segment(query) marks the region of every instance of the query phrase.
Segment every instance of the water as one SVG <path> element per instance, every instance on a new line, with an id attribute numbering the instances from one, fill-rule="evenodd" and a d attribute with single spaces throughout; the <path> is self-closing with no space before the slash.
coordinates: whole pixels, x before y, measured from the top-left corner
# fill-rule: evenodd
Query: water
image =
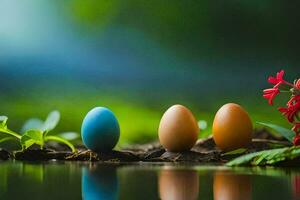
<path id="1" fill-rule="evenodd" d="M 149 199 L 164 199 L 168 200 L 187 199 L 213 199 L 217 200 L 252 199 L 300 199 L 300 170 L 288 168 L 229 168 L 217 166 L 202 166 L 159 164 L 109 165 L 103 164 L 76 162 L 71 162 L 63 163 L 57 162 L 37 163 L 15 162 L 8 161 L 0 164 L 0 199 L 85 199 L 89 200 L 100 199 L 110 200 L 111 199 L 140 199 L 144 200 Z"/>

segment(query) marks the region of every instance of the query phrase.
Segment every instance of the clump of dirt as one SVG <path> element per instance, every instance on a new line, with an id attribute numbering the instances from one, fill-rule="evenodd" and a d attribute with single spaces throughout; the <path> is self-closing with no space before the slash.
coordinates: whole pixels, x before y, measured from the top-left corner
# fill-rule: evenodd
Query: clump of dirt
<path id="1" fill-rule="evenodd" d="M 11 156 L 10 152 L 7 151 L 3 149 L 0 149 L 0 160 L 8 160 Z"/>

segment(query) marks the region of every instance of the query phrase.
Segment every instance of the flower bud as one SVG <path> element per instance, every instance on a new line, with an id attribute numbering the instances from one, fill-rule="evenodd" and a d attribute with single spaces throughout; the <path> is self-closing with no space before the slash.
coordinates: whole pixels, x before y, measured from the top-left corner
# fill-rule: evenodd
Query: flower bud
<path id="1" fill-rule="evenodd" d="M 299 95 L 300 93 L 300 87 L 299 89 L 295 88 L 291 88 L 290 90 L 293 95 Z M 299 83 L 299 85 L 300 85 L 300 84 Z"/>
<path id="2" fill-rule="evenodd" d="M 296 146 L 300 145 L 300 135 L 298 134 L 294 137 L 293 142 L 295 146 Z"/>
<path id="3" fill-rule="evenodd" d="M 300 89 L 300 79 L 297 80 L 296 79 L 294 84 L 297 89 Z"/>

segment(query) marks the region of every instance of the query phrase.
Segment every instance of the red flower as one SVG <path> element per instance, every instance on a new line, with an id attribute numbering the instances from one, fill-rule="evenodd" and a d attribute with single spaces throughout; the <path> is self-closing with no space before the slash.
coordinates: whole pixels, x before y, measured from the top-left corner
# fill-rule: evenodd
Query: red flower
<path id="1" fill-rule="evenodd" d="M 281 107 L 277 109 L 283 114 L 283 115 L 287 117 L 288 121 L 292 123 L 294 121 L 294 117 L 297 112 L 297 110 L 291 107 L 285 108 Z"/>
<path id="2" fill-rule="evenodd" d="M 296 95 L 291 98 L 287 104 L 288 107 L 286 108 L 281 107 L 277 109 L 283 114 L 283 115 L 287 117 L 288 121 L 292 123 L 294 122 L 294 118 L 300 110 L 300 95 Z"/>
<path id="3" fill-rule="evenodd" d="M 287 106 L 290 106 L 295 105 L 300 103 L 300 95 L 295 95 L 291 97 L 291 99 L 287 102 Z"/>
<path id="4" fill-rule="evenodd" d="M 282 70 L 276 74 L 276 77 L 269 76 L 271 77 L 268 78 L 268 82 L 274 85 L 275 85 L 274 88 L 278 88 L 280 84 L 287 83 L 285 82 L 287 81 L 283 80 L 284 72 L 285 74 L 284 70 Z"/>
<path id="5" fill-rule="evenodd" d="M 293 140 L 293 142 L 295 146 L 299 145 L 300 146 L 300 96 L 300 79 L 296 80 L 293 84 L 288 82 L 283 79 L 284 74 L 284 70 L 282 70 L 276 74 L 276 78 L 271 76 L 268 78 L 268 82 L 274 85 L 272 89 L 266 89 L 262 92 L 264 92 L 263 97 L 269 100 L 269 104 L 273 106 L 273 101 L 276 96 L 281 92 L 281 90 L 285 92 L 289 92 L 292 94 L 290 100 L 287 102 L 286 107 L 279 107 L 278 109 L 283 115 L 287 117 L 288 121 L 294 125 L 292 129 L 296 134 Z M 284 85 L 284 88 L 279 86 Z"/>
<path id="6" fill-rule="evenodd" d="M 276 95 L 280 93 L 279 89 L 277 88 L 270 88 L 272 89 L 267 89 L 263 90 L 264 94 L 263 93 L 263 97 L 269 100 L 268 103 L 271 105 L 273 105 L 273 100 L 276 96 Z"/>
<path id="7" fill-rule="evenodd" d="M 296 123 L 293 127 L 292 130 L 297 133 L 300 133 L 300 123 Z M 299 141 L 298 141 L 300 145 L 300 136 L 299 134 L 295 136 L 294 141 L 295 143 L 295 138 L 298 137 L 298 139 Z"/>

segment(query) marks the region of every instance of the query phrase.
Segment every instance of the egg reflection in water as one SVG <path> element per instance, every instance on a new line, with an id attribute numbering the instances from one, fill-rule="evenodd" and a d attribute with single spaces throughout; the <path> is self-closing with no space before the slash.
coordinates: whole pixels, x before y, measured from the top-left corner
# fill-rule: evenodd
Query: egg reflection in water
<path id="1" fill-rule="evenodd" d="M 85 200 L 98 200 L 102 199 L 109 200 L 117 200 L 119 195 L 119 189 L 116 169 L 115 167 L 97 166 L 94 168 L 83 168 L 82 173 L 82 198 Z"/>
<path id="2" fill-rule="evenodd" d="M 217 172 L 214 176 L 214 182 L 213 186 L 214 200 L 248 200 L 252 199 L 252 193 L 251 180 L 250 176 L 244 175 L 232 174 L 229 172 Z"/>
<path id="3" fill-rule="evenodd" d="M 161 199 L 164 200 L 183 200 L 187 199 L 191 200 L 198 199 L 199 189 L 199 179 L 198 174 L 196 170 L 172 169 L 162 169 L 159 174 L 159 194 Z"/>

